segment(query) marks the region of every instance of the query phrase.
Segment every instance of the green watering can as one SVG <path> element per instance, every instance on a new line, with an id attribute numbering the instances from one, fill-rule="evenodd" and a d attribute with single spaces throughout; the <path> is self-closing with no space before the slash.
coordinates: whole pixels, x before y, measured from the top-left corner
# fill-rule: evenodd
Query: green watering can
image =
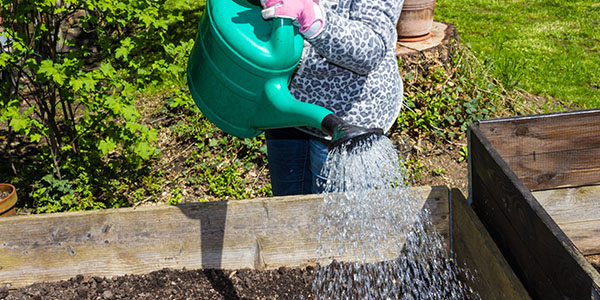
<path id="1" fill-rule="evenodd" d="M 207 118 L 222 130 L 232 135 L 244 138 L 256 137 L 265 129 L 304 126 L 309 126 L 321 129 L 333 138 L 329 148 L 345 144 L 349 141 L 353 144 L 370 136 L 382 134 L 382 130 L 377 128 L 368 129 L 348 124 L 328 110 L 317 105 L 297 101 L 291 94 L 288 87 L 291 77 L 302 56 L 303 38 L 289 19 L 264 20 L 261 15 L 262 6 L 247 0 L 208 0 L 202 16 L 197 39 L 188 62 L 187 74 L 190 91 L 196 104 Z"/>

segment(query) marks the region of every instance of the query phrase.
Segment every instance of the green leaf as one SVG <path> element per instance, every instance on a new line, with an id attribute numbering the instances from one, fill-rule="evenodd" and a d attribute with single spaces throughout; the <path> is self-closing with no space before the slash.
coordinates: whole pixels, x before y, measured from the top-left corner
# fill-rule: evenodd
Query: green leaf
<path id="1" fill-rule="evenodd" d="M 42 136 L 42 135 L 35 133 L 36 134 L 31 134 L 30 137 L 31 142 L 36 143 L 40 141 Z"/>
<path id="2" fill-rule="evenodd" d="M 105 140 L 100 141 L 98 145 L 98 149 L 102 152 L 103 155 L 105 155 L 110 152 L 116 149 L 116 144 L 110 138 L 106 138 Z"/>
<path id="3" fill-rule="evenodd" d="M 118 115 L 121 114 L 123 107 L 121 103 L 118 98 L 114 95 L 113 95 L 106 96 L 105 101 L 105 102 L 108 108 L 112 110 L 113 112 L 114 113 Z"/>
<path id="4" fill-rule="evenodd" d="M 125 60 L 127 60 L 130 49 L 129 49 L 125 47 L 120 47 L 116 49 L 115 53 L 115 57 L 118 58 L 122 58 Z"/>
<path id="5" fill-rule="evenodd" d="M 123 117 L 126 121 L 135 121 L 139 115 L 135 106 L 131 105 L 127 105 L 122 108 L 121 113 Z"/>
<path id="6" fill-rule="evenodd" d="M 179 74 L 184 72 L 186 70 L 181 66 L 179 66 L 174 64 L 170 64 L 168 68 L 167 69 L 170 73 L 175 74 Z"/>
<path id="7" fill-rule="evenodd" d="M 95 89 L 96 81 L 92 76 L 92 75 L 93 74 L 89 73 L 84 77 L 83 76 L 82 81 L 85 86 L 85 90 L 89 91 L 93 91 Z"/>
<path id="8" fill-rule="evenodd" d="M 62 86 L 63 85 L 66 78 L 66 75 L 57 67 L 60 65 L 56 65 L 50 60 L 43 60 L 38 70 L 38 74 L 43 74 L 46 78 L 50 78 L 56 83 L 60 86 Z"/>
<path id="9" fill-rule="evenodd" d="M 11 126 L 13 130 L 18 132 L 28 127 L 29 122 L 25 119 L 17 118 L 12 118 L 9 124 Z"/>
<path id="10" fill-rule="evenodd" d="M 156 28 L 160 28 L 166 30 L 168 27 L 168 20 L 166 19 L 158 19 L 153 22 L 153 24 Z"/>
<path id="11" fill-rule="evenodd" d="M 123 60 L 127 61 L 129 52 L 133 49 L 135 45 L 131 43 L 131 38 L 128 37 L 122 40 L 121 41 L 121 47 L 117 48 L 115 52 L 115 57 L 118 58 L 123 58 Z"/>
<path id="12" fill-rule="evenodd" d="M 154 22 L 155 17 L 148 14 L 144 14 L 140 16 L 140 20 L 144 23 L 145 27 L 147 27 Z"/>
<path id="13" fill-rule="evenodd" d="M 133 85 L 129 83 L 125 83 L 124 87 L 122 91 L 122 95 L 126 97 L 130 97 L 134 96 L 134 95 L 137 90 L 134 85 Z"/>
<path id="14" fill-rule="evenodd" d="M 134 122 L 127 122 L 125 125 L 125 127 L 129 132 L 134 133 L 141 127 L 143 126 L 139 124 Z"/>
<path id="15" fill-rule="evenodd" d="M 116 72 L 112 65 L 110 63 L 106 62 L 102 62 L 100 68 L 100 70 L 105 76 L 112 77 Z"/>
<path id="16" fill-rule="evenodd" d="M 46 60 L 42 61 L 38 70 L 38 74 L 43 74 L 49 77 L 56 72 L 56 70 L 52 61 L 50 60 Z"/>
<path id="17" fill-rule="evenodd" d="M 75 92 L 76 92 L 82 88 L 83 86 L 83 80 L 79 78 L 71 78 L 70 83 L 71 86 Z"/>
<path id="18" fill-rule="evenodd" d="M 147 133 L 147 139 L 152 142 L 156 141 L 157 139 L 158 131 L 154 128 L 150 128 Z"/>
<path id="19" fill-rule="evenodd" d="M 153 152 L 154 152 L 154 149 L 148 142 L 142 141 L 136 144 L 134 148 L 134 152 L 144 159 L 148 159 Z"/>
<path id="20" fill-rule="evenodd" d="M 3 52 L 1 53 L 0 54 L 0 68 L 3 68 L 7 66 L 11 58 L 11 54 L 10 56 L 7 52 Z"/>

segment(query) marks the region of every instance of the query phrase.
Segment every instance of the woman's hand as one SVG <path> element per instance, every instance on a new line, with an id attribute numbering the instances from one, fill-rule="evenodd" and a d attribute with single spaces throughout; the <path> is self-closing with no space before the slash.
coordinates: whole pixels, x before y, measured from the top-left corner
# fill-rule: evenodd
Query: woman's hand
<path id="1" fill-rule="evenodd" d="M 295 25 L 299 27 L 301 32 L 305 37 L 310 38 L 317 36 L 322 30 L 324 23 L 323 12 L 320 6 L 312 0 L 263 0 L 261 2 L 264 8 L 262 11 L 263 18 L 267 19 L 276 17 L 292 19 Z"/>

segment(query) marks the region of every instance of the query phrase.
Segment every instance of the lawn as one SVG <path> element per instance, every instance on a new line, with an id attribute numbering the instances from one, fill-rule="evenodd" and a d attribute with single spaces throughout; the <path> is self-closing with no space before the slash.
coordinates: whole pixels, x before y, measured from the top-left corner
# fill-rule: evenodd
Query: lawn
<path id="1" fill-rule="evenodd" d="M 553 98 L 571 107 L 590 108 L 600 107 L 600 3 L 596 0 L 555 1 L 547 0 L 524 1 L 520 0 L 438 0 L 435 13 L 435 19 L 456 24 L 461 41 L 475 52 L 478 57 L 492 67 L 495 77 L 502 81 L 505 87 L 522 89 L 536 95 Z"/>

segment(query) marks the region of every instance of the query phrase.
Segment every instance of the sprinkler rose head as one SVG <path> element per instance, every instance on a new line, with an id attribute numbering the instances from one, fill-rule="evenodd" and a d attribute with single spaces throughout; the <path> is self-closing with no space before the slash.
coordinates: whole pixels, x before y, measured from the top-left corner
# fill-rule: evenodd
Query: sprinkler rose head
<path id="1" fill-rule="evenodd" d="M 330 150 L 340 147 L 345 147 L 347 151 L 362 143 L 360 142 L 378 137 L 383 136 L 383 130 L 380 128 L 366 128 L 349 124 L 333 114 L 328 114 L 323 120 L 321 124 L 322 130 L 327 134 L 331 136 L 332 140 L 327 147 Z"/>

